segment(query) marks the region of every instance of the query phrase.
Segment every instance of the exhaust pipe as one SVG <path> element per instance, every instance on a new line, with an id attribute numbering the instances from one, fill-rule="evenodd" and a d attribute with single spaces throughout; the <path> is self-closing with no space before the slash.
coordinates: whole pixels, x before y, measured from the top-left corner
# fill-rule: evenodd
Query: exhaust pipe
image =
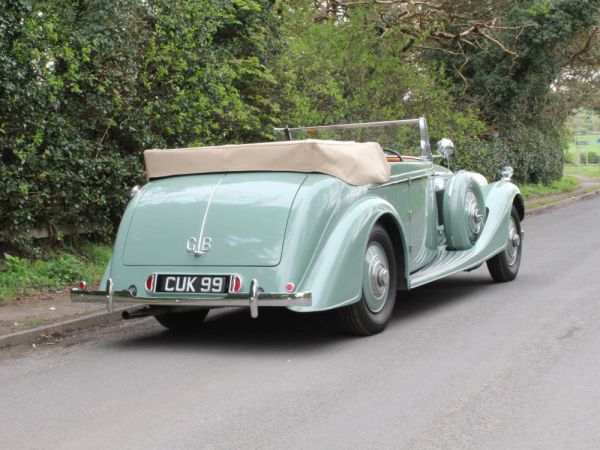
<path id="1" fill-rule="evenodd" d="M 129 320 L 147 317 L 156 315 L 156 314 L 161 312 L 159 311 L 155 311 L 154 309 L 144 308 L 143 309 L 131 311 L 126 310 L 122 312 L 122 318 L 125 320 Z"/>
<path id="2" fill-rule="evenodd" d="M 181 308 L 173 307 L 169 307 L 153 306 L 151 307 L 145 307 L 138 310 L 129 311 L 127 310 L 123 311 L 121 315 L 124 320 L 129 320 L 164 314 L 184 313 L 190 311 L 201 309 L 205 308 L 185 307 Z"/>

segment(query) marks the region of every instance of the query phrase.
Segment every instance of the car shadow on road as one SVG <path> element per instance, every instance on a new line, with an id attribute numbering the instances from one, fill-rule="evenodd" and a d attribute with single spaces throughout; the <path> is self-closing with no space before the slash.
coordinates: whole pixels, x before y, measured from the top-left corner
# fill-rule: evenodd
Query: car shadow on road
<path id="1" fill-rule="evenodd" d="M 492 288 L 497 285 L 486 272 L 482 271 L 478 273 L 461 273 L 426 285 L 407 292 L 399 292 L 390 326 L 394 326 L 399 322 L 409 320 L 416 316 L 425 314 L 430 311 L 461 302 L 472 301 L 477 301 Z"/>
<path id="2" fill-rule="evenodd" d="M 167 331 L 151 321 L 147 322 L 142 332 L 136 333 L 131 337 L 106 344 L 123 350 L 151 348 L 163 348 L 183 350 L 205 350 L 219 352 L 227 351 L 264 352 L 293 351 L 321 350 L 326 346 L 343 344 L 357 338 L 347 335 L 340 325 L 334 312 L 299 314 L 283 309 L 262 308 L 257 319 L 250 318 L 248 309 L 229 308 L 220 310 L 213 310 L 199 329 L 183 333 Z M 491 281 L 489 277 L 479 276 L 470 277 L 457 275 L 408 292 L 399 292 L 394 313 L 389 328 L 401 326 L 401 322 L 451 304 L 463 301 L 475 301 L 480 295 L 480 291 L 490 287 Z"/>

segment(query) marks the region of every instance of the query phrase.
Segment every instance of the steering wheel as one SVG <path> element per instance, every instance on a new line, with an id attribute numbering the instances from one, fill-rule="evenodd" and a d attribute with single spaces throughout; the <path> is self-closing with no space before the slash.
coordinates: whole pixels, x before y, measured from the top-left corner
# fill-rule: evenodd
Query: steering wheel
<path id="1" fill-rule="evenodd" d="M 403 161 L 403 159 L 400 153 L 397 151 L 387 147 L 384 147 L 383 150 L 384 153 L 393 155 L 394 156 L 398 157 L 401 162 Z"/>

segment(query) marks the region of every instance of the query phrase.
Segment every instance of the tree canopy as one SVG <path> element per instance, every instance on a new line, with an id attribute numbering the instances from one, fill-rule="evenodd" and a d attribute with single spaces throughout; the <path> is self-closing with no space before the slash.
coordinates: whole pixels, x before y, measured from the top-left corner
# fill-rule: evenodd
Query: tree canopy
<path id="1" fill-rule="evenodd" d="M 455 165 L 496 177 L 502 164 L 513 164 L 519 181 L 547 182 L 560 177 L 567 115 L 576 107 L 599 111 L 600 56 L 598 22 L 600 0 L 274 0 L 77 0 L 6 0 L 0 15 L 0 231 L 25 243 L 28 230 L 39 225 L 92 224 L 111 236 L 125 205 L 130 187 L 145 180 L 141 159 L 143 149 L 277 139 L 272 126 L 317 124 L 427 116 L 433 138 L 452 137 L 460 149 Z"/>

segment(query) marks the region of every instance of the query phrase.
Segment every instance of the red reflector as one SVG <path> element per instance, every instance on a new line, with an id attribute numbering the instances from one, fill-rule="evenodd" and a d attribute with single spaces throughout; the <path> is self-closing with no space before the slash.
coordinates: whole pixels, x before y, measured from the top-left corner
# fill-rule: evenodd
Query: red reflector
<path id="1" fill-rule="evenodd" d="M 87 283 L 84 281 L 80 281 L 78 286 L 79 286 L 80 291 L 81 290 L 85 290 L 87 287 Z"/>
<path id="2" fill-rule="evenodd" d="M 288 292 L 293 292 L 295 288 L 295 287 L 294 283 L 289 282 L 288 284 L 287 282 L 286 288 Z"/>
<path id="3" fill-rule="evenodd" d="M 241 280 L 239 276 L 235 275 L 234 277 L 233 275 L 232 283 L 230 288 L 230 292 L 236 293 L 240 290 L 241 286 Z"/>
<path id="4" fill-rule="evenodd" d="M 154 274 L 152 274 L 148 276 L 148 277 L 145 284 L 145 287 L 148 292 L 152 292 L 154 291 L 156 275 Z"/>

